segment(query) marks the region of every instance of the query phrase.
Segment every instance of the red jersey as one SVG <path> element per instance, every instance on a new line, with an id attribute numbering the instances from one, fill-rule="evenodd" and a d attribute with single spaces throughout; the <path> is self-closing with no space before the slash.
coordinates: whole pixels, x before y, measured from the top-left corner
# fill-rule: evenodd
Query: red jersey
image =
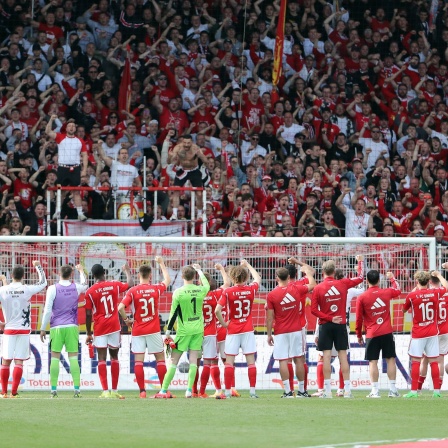
<path id="1" fill-rule="evenodd" d="M 248 332 L 253 332 L 252 305 L 255 298 L 255 293 L 258 291 L 259 287 L 258 283 L 254 282 L 248 285 L 234 286 L 226 289 L 218 303 L 222 306 L 227 306 L 229 325 L 227 328 L 227 334 L 240 334 Z"/>
<path id="2" fill-rule="evenodd" d="M 107 335 L 121 330 L 118 314 L 119 294 L 125 292 L 130 286 L 126 283 L 115 281 L 98 281 L 85 292 L 86 302 L 85 308 L 93 310 L 94 332 L 95 336 Z"/>
<path id="3" fill-rule="evenodd" d="M 444 294 L 443 296 L 439 297 L 438 316 L 438 331 L 439 335 L 446 334 L 448 334 L 448 329 L 447 308 L 448 294 Z"/>
<path id="4" fill-rule="evenodd" d="M 121 301 L 126 307 L 131 306 L 134 318 L 134 323 L 132 329 L 132 336 L 145 336 L 160 332 L 159 307 L 160 297 L 162 293 L 166 291 L 166 286 L 163 282 L 155 285 L 145 284 L 140 284 L 133 287 L 128 290 L 123 300 Z"/>
<path id="5" fill-rule="evenodd" d="M 358 262 L 358 276 L 350 279 L 347 278 L 336 280 L 332 277 L 327 277 L 314 288 L 312 297 L 311 308 L 311 313 L 319 318 L 319 324 L 331 322 L 334 317 L 342 317 L 341 324 L 346 324 L 346 312 L 347 290 L 359 284 L 363 281 L 363 262 Z"/>
<path id="6" fill-rule="evenodd" d="M 306 295 L 308 291 L 308 287 L 303 285 L 298 285 L 297 282 L 291 282 L 286 286 L 278 286 L 267 295 L 267 310 L 274 310 L 275 320 L 275 325 L 274 329 L 276 335 L 280 334 L 296 332 L 302 329 L 301 319 L 300 315 L 304 313 L 306 299 Z"/>
<path id="7" fill-rule="evenodd" d="M 356 333 L 358 338 L 362 337 L 363 321 L 367 338 L 372 338 L 388 334 L 393 332 L 390 313 L 390 300 L 399 296 L 401 292 L 399 285 L 395 279 L 392 279 L 392 288 L 381 289 L 377 286 L 371 287 L 359 296 L 356 303 Z"/>
<path id="8" fill-rule="evenodd" d="M 300 315 L 301 322 L 301 326 L 302 328 L 306 328 L 307 326 L 307 322 L 305 308 L 305 304 L 304 306 Z M 307 277 L 302 277 L 301 279 L 290 282 L 297 286 L 308 285 L 309 283 L 309 281 Z M 306 304 L 306 296 L 305 298 L 305 302 Z"/>
<path id="9" fill-rule="evenodd" d="M 214 312 L 219 300 L 221 297 L 224 290 L 223 288 L 219 288 L 213 291 L 210 291 L 204 299 L 203 304 L 204 336 L 213 336 L 217 335 L 217 320 Z"/>
<path id="10" fill-rule="evenodd" d="M 220 322 L 216 320 L 217 334 L 217 343 L 225 341 L 227 333 L 227 329 L 221 326 Z M 222 305 L 223 307 L 221 311 L 222 316 L 225 322 L 227 322 L 227 316 L 228 314 L 226 305 Z"/>
<path id="11" fill-rule="evenodd" d="M 412 339 L 417 339 L 430 337 L 438 335 L 438 328 L 437 324 L 438 320 L 438 305 L 439 297 L 443 295 L 448 291 L 442 287 L 441 288 L 427 289 L 418 289 L 409 293 L 403 306 L 403 310 L 405 313 L 408 309 L 412 308 L 413 325 L 411 335 Z"/>
<path id="12" fill-rule="evenodd" d="M 18 177 L 13 181 L 13 186 L 14 196 L 20 196 L 20 201 L 23 207 L 28 210 L 33 206 L 33 198 L 37 196 L 36 191 L 32 184 L 28 182 L 24 182 Z"/>

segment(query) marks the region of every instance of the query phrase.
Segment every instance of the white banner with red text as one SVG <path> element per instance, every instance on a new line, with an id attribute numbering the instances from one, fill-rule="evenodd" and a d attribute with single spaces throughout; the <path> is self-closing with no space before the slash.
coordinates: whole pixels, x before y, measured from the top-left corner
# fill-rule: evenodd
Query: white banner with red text
<path id="1" fill-rule="evenodd" d="M 138 220 L 134 219 L 128 220 L 90 220 L 81 222 L 77 220 L 64 220 L 63 225 L 63 232 L 64 236 L 112 236 L 135 237 L 142 237 L 146 236 L 151 237 L 160 236 L 181 237 L 187 235 L 187 221 L 156 221 L 145 231 L 141 226 Z"/>

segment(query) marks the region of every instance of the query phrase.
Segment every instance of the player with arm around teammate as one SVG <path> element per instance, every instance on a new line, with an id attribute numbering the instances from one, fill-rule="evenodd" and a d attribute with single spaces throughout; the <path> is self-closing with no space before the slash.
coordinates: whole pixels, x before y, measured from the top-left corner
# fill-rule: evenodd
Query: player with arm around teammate
<path id="1" fill-rule="evenodd" d="M 99 398 L 112 398 L 125 399 L 122 395 L 118 393 L 118 384 L 120 367 L 118 357 L 120 345 L 120 335 L 121 327 L 118 313 L 119 295 L 134 285 L 129 267 L 126 263 L 122 268 L 126 275 L 126 282 L 122 282 L 113 280 L 107 280 L 105 270 L 102 265 L 96 264 L 90 269 L 96 283 L 86 291 L 86 344 L 93 343 L 97 350 L 98 356 L 98 373 L 103 391 Z M 106 363 L 108 349 L 111 362 L 111 374 L 112 390 L 110 391 L 108 386 L 107 369 Z M 92 316 L 94 323 L 94 336 L 91 330 Z M 128 318 L 124 322 L 129 322 Z"/>
<path id="2" fill-rule="evenodd" d="M 152 273 L 151 266 L 147 265 L 140 266 L 139 271 L 139 284 L 134 286 L 128 290 L 124 298 L 118 306 L 118 311 L 125 323 L 132 324 L 131 349 L 135 359 L 134 366 L 134 370 L 136 379 L 140 392 L 140 398 L 146 398 L 146 393 L 143 364 L 146 352 L 155 356 L 157 365 L 156 369 L 161 385 L 166 372 L 166 368 L 163 341 L 160 331 L 159 306 L 161 294 L 166 291 L 170 283 L 170 277 L 166 266 L 162 257 L 158 256 L 154 259 L 160 267 L 163 277 L 162 282 L 156 284 L 152 284 Z M 133 319 L 127 317 L 125 308 L 131 306 L 133 314 Z"/>
<path id="3" fill-rule="evenodd" d="M 12 281 L 9 285 L 5 285 L 0 288 L 0 301 L 5 321 L 0 327 L 4 327 L 4 332 L 2 344 L 2 362 L 0 374 L 1 386 L 2 390 L 1 395 L 2 398 L 7 398 L 7 391 L 10 372 L 10 365 L 14 359 L 14 369 L 12 375 L 12 389 L 10 398 L 19 398 L 18 389 L 23 372 L 23 362 L 30 357 L 31 308 L 30 303 L 32 296 L 43 290 L 47 285 L 46 277 L 42 267 L 39 261 L 33 261 L 32 264 L 36 268 L 38 275 L 38 280 L 36 284 L 30 285 L 26 285 L 22 283 L 25 271 L 24 267 L 20 265 L 15 266 L 12 271 Z"/>
<path id="4" fill-rule="evenodd" d="M 378 383 L 379 378 L 378 363 L 380 352 L 382 353 L 382 358 L 386 359 L 387 367 L 387 372 L 390 386 L 389 397 L 394 398 L 400 396 L 396 388 L 396 357 L 395 344 L 391 322 L 390 309 L 390 304 L 391 300 L 400 296 L 401 292 L 399 285 L 391 272 L 387 272 L 386 276 L 389 280 L 391 284 L 390 288 L 379 288 L 380 276 L 379 270 L 370 270 L 367 275 L 368 290 L 358 297 L 356 307 L 356 332 L 359 344 L 364 346 L 364 340 L 362 336 L 362 329 L 364 324 L 366 336 L 366 341 L 365 360 L 369 360 L 369 370 L 372 389 L 367 398 L 380 398 Z"/>
<path id="5" fill-rule="evenodd" d="M 333 345 L 337 351 L 341 367 L 344 380 L 344 398 L 353 398 L 350 387 L 350 370 L 347 355 L 347 351 L 349 343 L 346 325 L 346 319 L 347 293 L 349 289 L 361 283 L 364 275 L 363 266 L 364 257 L 360 254 L 355 257 L 358 262 L 358 276 L 350 279 L 346 278 L 338 280 L 334 278 L 336 267 L 334 260 L 329 260 L 323 263 L 322 268 L 324 280 L 314 288 L 311 307 L 312 314 L 319 318 L 319 330 L 318 349 L 323 352 L 324 392 L 320 398 L 332 398 L 331 385 L 331 353 Z"/>
<path id="6" fill-rule="evenodd" d="M 257 370 L 255 363 L 256 344 L 252 316 L 252 306 L 261 281 L 260 275 L 246 260 L 242 260 L 240 265 L 233 268 L 229 273 L 233 286 L 225 290 L 215 310 L 216 315 L 221 325 L 227 329 L 227 333 L 225 347 L 226 361 L 224 374 L 225 384 L 225 392 L 226 398 L 231 398 L 231 389 L 235 374 L 234 362 L 240 348 L 245 356 L 248 367 L 248 373 L 250 389 L 250 398 L 258 398 L 255 391 Z M 226 305 L 228 321 L 224 321 L 221 311 Z M 249 279 L 249 272 L 253 278 L 253 282 L 248 285 L 246 284 Z"/>
<path id="7" fill-rule="evenodd" d="M 214 266 L 221 273 L 223 280 L 223 284 L 218 288 L 215 280 L 208 273 L 204 273 L 210 285 L 210 290 L 204 300 L 203 305 L 204 331 L 204 340 L 202 349 L 203 367 L 201 374 L 200 384 L 199 397 L 204 398 L 208 397 L 205 391 L 210 376 L 211 374 L 216 391 L 212 397 L 218 399 L 222 399 L 226 397 L 222 392 L 219 367 L 218 362 L 217 324 L 217 319 L 214 312 L 217 305 L 223 293 L 230 285 L 230 279 L 224 267 L 219 263 Z"/>
<path id="8" fill-rule="evenodd" d="M 431 373 L 434 386 L 433 398 L 441 398 L 440 389 L 440 377 L 439 366 L 437 360 L 439 357 L 439 344 L 437 320 L 439 301 L 439 297 L 445 294 L 447 290 L 448 283 L 439 272 L 417 271 L 414 276 L 417 283 L 416 289 L 407 295 L 403 310 L 405 312 L 411 309 L 412 313 L 413 323 L 411 335 L 411 340 L 408 353 L 411 358 L 411 391 L 403 397 L 406 398 L 417 398 L 418 383 L 421 357 L 425 354 L 429 361 L 431 369 Z M 437 277 L 440 281 L 442 287 L 438 288 L 430 288 L 429 283 L 431 276 Z"/>
<path id="9" fill-rule="evenodd" d="M 73 273 L 73 267 L 68 264 L 60 267 L 60 280 L 55 284 L 48 287 L 46 295 L 46 299 L 41 326 L 40 337 L 43 343 L 46 337 L 46 329 L 49 322 L 50 324 L 50 341 L 51 353 L 50 372 L 51 398 L 57 398 L 57 388 L 60 365 L 60 356 L 64 345 L 67 352 L 70 366 L 70 373 L 72 377 L 74 386 L 74 398 L 80 398 L 80 367 L 78 361 L 79 339 L 78 314 L 79 300 L 79 295 L 86 292 L 88 285 L 82 264 L 77 265 L 75 269 L 79 272 L 81 283 L 76 283 L 71 281 L 71 277 Z"/>
<path id="10" fill-rule="evenodd" d="M 164 378 L 161 391 L 153 397 L 156 398 L 172 398 L 167 394 L 169 386 L 176 372 L 178 362 L 184 352 L 188 352 L 190 365 L 189 370 L 187 390 L 185 394 L 185 398 L 192 398 L 192 389 L 197 371 L 197 361 L 200 356 L 204 336 L 203 313 L 203 301 L 210 288 L 208 281 L 201 269 L 200 264 L 193 264 L 182 269 L 182 277 L 185 284 L 174 292 L 166 335 L 167 338 L 171 338 L 171 333 L 177 321 L 177 328 L 176 337 L 174 341 L 177 347 L 172 350 L 171 363 Z M 198 274 L 202 286 L 194 284 L 195 274 Z"/>
<path id="11" fill-rule="evenodd" d="M 304 366 L 302 332 L 302 322 L 300 317 L 305 311 L 306 294 L 312 290 L 316 284 L 310 267 L 303 266 L 300 271 L 304 272 L 308 280 L 308 285 L 298 285 L 290 280 L 288 268 L 278 268 L 276 276 L 278 286 L 267 295 L 267 315 L 266 320 L 268 345 L 274 346 L 274 359 L 279 360 L 281 378 L 284 386 L 284 393 L 281 398 L 293 398 L 294 394 L 290 388 L 288 363 L 291 358 L 296 365 L 296 375 L 300 385 L 297 397 L 306 397 L 304 387 Z M 275 338 L 272 334 L 274 319 L 275 321 Z"/>

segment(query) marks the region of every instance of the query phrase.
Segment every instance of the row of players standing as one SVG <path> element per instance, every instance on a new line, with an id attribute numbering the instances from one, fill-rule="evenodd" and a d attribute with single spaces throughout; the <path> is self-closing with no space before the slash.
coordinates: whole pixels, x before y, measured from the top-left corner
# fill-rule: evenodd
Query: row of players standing
<path id="1" fill-rule="evenodd" d="M 61 268 L 59 282 L 48 288 L 40 339 L 46 338 L 46 327 L 50 322 L 51 354 L 50 372 L 51 396 L 57 397 L 60 354 L 64 346 L 68 351 L 76 398 L 80 397 L 80 370 L 77 360 L 79 339 L 77 315 L 79 293 L 86 292 L 86 343 L 94 345 L 98 352 L 98 372 L 103 390 L 100 398 L 125 398 L 118 392 L 120 332 L 119 313 L 132 330 L 131 347 L 135 357 L 135 374 L 141 397 L 146 398 L 143 363 L 146 352 L 156 356 L 158 375 L 163 388 L 154 398 L 173 398 L 168 389 L 182 354 L 187 351 L 190 362 L 186 397 L 206 396 L 205 389 L 211 373 L 216 390 L 215 398 L 230 398 L 235 381 L 234 361 L 241 348 L 247 362 L 251 398 L 258 398 L 255 390 L 257 375 L 255 360 L 256 346 L 252 317 L 252 305 L 262 277 L 246 260 L 226 271 L 221 264 L 214 267 L 222 273 L 223 283 L 220 289 L 209 274 L 204 274 L 199 264 L 183 267 L 182 274 L 184 285 L 174 292 L 165 342 L 171 345 L 171 334 L 177 322 L 177 330 L 169 369 L 166 368 L 158 311 L 159 299 L 170 283 L 168 271 L 161 256 L 154 259 L 161 269 L 164 280 L 158 284 L 151 284 L 151 266 L 144 265 L 139 268 L 139 284 L 134 286 L 129 266 L 124 265 L 127 282 L 107 281 L 102 265 L 94 265 L 91 272 L 96 282 L 89 289 L 82 265 L 77 265 L 81 280 L 80 285 L 71 281 L 73 267 L 67 264 Z M 351 398 L 349 365 L 347 358 L 349 343 L 346 322 L 347 290 L 364 281 L 363 256 L 357 256 L 359 274 L 354 278 L 335 278 L 336 266 L 332 259 L 323 263 L 323 281 L 316 286 L 313 269 L 293 258 L 287 261 L 291 264 L 276 271 L 277 287 L 268 294 L 267 307 L 268 343 L 274 346 L 274 358 L 280 362 L 280 373 L 285 389 L 284 398 L 292 397 L 290 360 L 294 360 L 299 386 L 298 397 L 307 397 L 305 374 L 306 321 L 304 313 L 306 294 L 313 290 L 312 313 L 319 318 L 318 349 L 323 352 L 323 369 L 325 384 L 324 398 L 331 398 L 331 352 L 335 348 L 340 361 L 346 398 Z M 447 351 L 446 316 L 445 300 L 448 284 L 438 272 L 419 271 L 416 275 L 416 289 L 405 298 L 404 310 L 412 309 L 413 319 L 412 338 L 409 351 L 412 361 L 412 389 L 407 398 L 416 398 L 421 357 L 425 354 L 430 363 L 435 396 L 440 396 L 441 373 L 438 361 Z M 12 274 L 12 283 L 8 285 L 3 276 L 0 299 L 6 321 L 0 327 L 4 329 L 1 374 L 2 397 L 6 398 L 11 363 L 14 359 L 13 381 L 11 397 L 18 397 L 17 389 L 23 373 L 23 362 L 29 358 L 30 330 L 30 300 L 33 295 L 43 290 L 47 284 L 45 274 L 38 260 L 33 262 L 40 277 L 35 285 L 23 285 L 24 267 L 15 265 Z M 395 386 L 395 353 L 390 314 L 390 300 L 402 294 L 391 273 L 386 274 L 392 283 L 392 288 L 379 289 L 379 271 L 371 270 L 367 275 L 368 290 L 359 296 L 357 304 L 357 333 L 359 342 L 363 344 L 362 329 L 364 324 L 367 338 L 366 357 L 369 361 L 373 389 L 370 397 L 379 397 L 377 364 L 381 350 L 387 360 L 391 396 L 399 396 Z M 224 359 L 225 394 L 221 390 L 218 355 Z M 204 359 L 200 392 L 193 390 L 198 381 L 198 366 L 202 355 Z M 111 390 L 108 385 L 106 361 L 108 350 L 111 360 Z M 295 264 L 300 264 L 305 277 L 295 281 Z M 430 287 L 431 275 L 442 284 Z M 127 317 L 125 309 L 132 306 L 133 318 Z M 125 292 L 125 298 L 120 302 L 119 295 Z M 197 273 L 201 284 L 195 283 Z M 275 336 L 271 335 L 275 321 Z M 251 274 L 254 281 L 247 284 Z M 91 327 L 93 317 L 94 335 Z"/>

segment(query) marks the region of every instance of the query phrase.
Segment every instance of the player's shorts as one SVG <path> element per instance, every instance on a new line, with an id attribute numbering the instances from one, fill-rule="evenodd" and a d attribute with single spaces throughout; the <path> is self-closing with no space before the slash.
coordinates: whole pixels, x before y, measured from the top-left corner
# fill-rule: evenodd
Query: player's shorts
<path id="1" fill-rule="evenodd" d="M 348 350 L 349 342 L 347 328 L 345 324 L 337 324 L 330 322 L 319 326 L 318 350 L 323 351 L 332 350 L 333 344 L 336 351 L 344 350 Z"/>
<path id="2" fill-rule="evenodd" d="M 279 360 L 286 360 L 292 358 L 296 358 L 301 356 L 304 354 L 303 349 L 303 344 L 302 342 L 303 338 L 302 331 L 293 332 L 276 335 L 274 337 L 274 346 L 273 355 L 274 359 Z"/>
<path id="3" fill-rule="evenodd" d="M 137 354 L 143 354 L 147 351 L 149 355 L 163 352 L 164 348 L 161 334 L 160 332 L 152 334 L 141 336 L 131 336 L 131 349 L 132 353 Z"/>
<path id="4" fill-rule="evenodd" d="M 432 336 L 432 337 L 413 339 L 411 339 L 408 352 L 409 355 L 416 358 L 421 358 L 425 352 L 426 357 L 431 358 L 437 358 L 439 355 L 439 336 Z"/>
<path id="5" fill-rule="evenodd" d="M 225 355 L 237 356 L 239 353 L 239 349 L 241 348 L 244 355 L 256 353 L 256 345 L 255 336 L 253 332 L 245 332 L 247 333 L 235 334 L 228 334 L 226 338 L 225 345 Z"/>
<path id="6" fill-rule="evenodd" d="M 224 359 L 226 358 L 225 349 L 225 340 L 223 340 L 217 343 L 218 349 L 218 353 L 221 358 Z"/>
<path id="7" fill-rule="evenodd" d="M 396 354 L 394 337 L 392 333 L 387 334 L 371 338 L 367 338 L 366 341 L 365 360 L 371 361 L 375 360 L 379 360 L 380 352 L 382 353 L 382 358 L 385 359 L 392 358 L 396 358 Z"/>
<path id="8" fill-rule="evenodd" d="M 65 350 L 69 353 L 78 353 L 79 347 L 79 330 L 78 326 L 72 326 L 68 327 L 58 327 L 50 329 L 50 350 L 58 353 L 62 352 L 63 347 L 65 346 Z"/>
<path id="9" fill-rule="evenodd" d="M 203 341 L 202 350 L 202 356 L 204 360 L 212 360 L 217 359 L 218 355 L 217 344 L 217 338 L 214 334 L 210 336 L 205 336 Z"/>
<path id="10" fill-rule="evenodd" d="M 94 335 L 94 339 L 93 344 L 96 348 L 113 348 L 118 349 L 120 346 L 120 339 L 121 341 L 120 331 L 116 331 L 118 332 L 111 333 L 107 335 Z"/>
<path id="11" fill-rule="evenodd" d="M 176 336 L 174 341 L 176 344 L 176 350 L 181 352 L 185 352 L 190 350 L 201 351 L 204 337 L 203 333 L 197 333 L 199 334 L 184 336 Z"/>
<path id="12" fill-rule="evenodd" d="M 448 354 L 448 334 L 443 334 L 438 336 L 439 340 L 439 354 L 442 356 L 444 356 Z"/>
<path id="13" fill-rule="evenodd" d="M 25 360 L 29 359 L 30 355 L 30 334 L 24 334 L 12 335 L 4 334 L 2 340 L 3 340 L 2 353 L 2 358 L 5 360 L 11 360 L 15 359 L 20 360 Z"/>
<path id="14" fill-rule="evenodd" d="M 181 168 L 176 171 L 176 175 L 174 181 L 174 186 L 184 186 L 188 179 L 193 187 L 203 187 L 202 175 L 200 169 L 196 168 L 192 170 L 185 170 Z"/>
<path id="15" fill-rule="evenodd" d="M 301 331 L 302 339 L 302 350 L 303 356 L 307 351 L 307 328 L 305 327 L 303 327 Z"/>

